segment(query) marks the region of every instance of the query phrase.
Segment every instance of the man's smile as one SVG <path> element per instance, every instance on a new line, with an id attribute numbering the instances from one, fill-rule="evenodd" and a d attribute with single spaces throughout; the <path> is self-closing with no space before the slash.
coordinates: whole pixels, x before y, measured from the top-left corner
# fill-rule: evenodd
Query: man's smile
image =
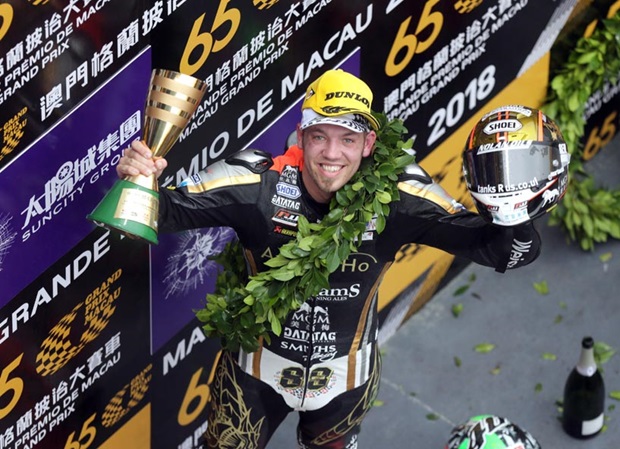
<path id="1" fill-rule="evenodd" d="M 343 169 L 343 165 L 335 165 L 319 164 L 319 165 L 321 168 L 323 170 L 330 173 L 336 173 Z"/>

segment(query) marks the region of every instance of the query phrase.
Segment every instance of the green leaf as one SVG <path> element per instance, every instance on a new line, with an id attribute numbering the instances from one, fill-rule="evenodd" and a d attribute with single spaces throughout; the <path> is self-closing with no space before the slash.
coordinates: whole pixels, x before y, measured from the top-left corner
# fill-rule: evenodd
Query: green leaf
<path id="1" fill-rule="evenodd" d="M 541 383 L 537 383 L 534 389 L 537 393 L 542 391 L 543 387 Z"/>
<path id="2" fill-rule="evenodd" d="M 462 362 L 460 358 L 455 356 L 453 359 L 454 363 L 456 367 L 460 367 L 462 364 Z"/>
<path id="3" fill-rule="evenodd" d="M 380 191 L 376 193 L 376 198 L 383 204 L 389 204 L 392 200 L 392 198 L 390 194 L 384 191 Z"/>
<path id="4" fill-rule="evenodd" d="M 275 315 L 270 318 L 271 330 L 274 334 L 279 336 L 280 335 L 282 331 L 282 327 L 280 322 Z"/>
<path id="5" fill-rule="evenodd" d="M 362 181 L 358 181 L 351 186 L 352 190 L 357 192 L 363 189 L 364 188 L 364 184 Z"/>
<path id="6" fill-rule="evenodd" d="M 542 295 L 546 295 L 549 293 L 549 289 L 546 281 L 542 280 L 544 281 L 538 282 L 534 282 L 533 285 L 534 289 L 540 294 Z"/>
<path id="7" fill-rule="evenodd" d="M 460 315 L 464 307 L 462 303 L 460 303 L 452 305 L 451 312 L 452 310 L 452 315 L 456 318 Z"/>
<path id="8" fill-rule="evenodd" d="M 609 393 L 609 397 L 615 400 L 616 400 L 620 401 L 620 391 L 618 390 L 614 390 Z"/>
<path id="9" fill-rule="evenodd" d="M 376 229 L 377 233 L 381 234 L 384 230 L 386 225 L 386 219 L 384 215 L 378 215 L 376 219 Z"/>
<path id="10" fill-rule="evenodd" d="M 468 290 L 470 286 L 468 285 L 464 285 L 456 289 L 452 296 L 459 296 L 463 294 Z"/>
<path id="11" fill-rule="evenodd" d="M 315 270 L 313 274 L 312 280 L 312 284 L 316 287 L 317 292 L 322 288 L 329 288 L 329 284 L 327 275 L 319 270 Z"/>
<path id="12" fill-rule="evenodd" d="M 474 348 L 475 351 L 479 353 L 488 353 L 494 350 L 495 349 L 495 345 L 491 343 L 479 343 L 481 344 L 477 344 Z"/>
<path id="13" fill-rule="evenodd" d="M 342 219 L 344 215 L 344 211 L 341 207 L 336 207 L 331 209 L 329 213 L 324 217 L 324 220 L 328 222 L 335 223 Z M 335 228 L 338 226 L 334 225 L 331 227 Z"/>
<path id="14" fill-rule="evenodd" d="M 603 254 L 602 253 L 599 257 L 599 260 L 604 263 L 605 263 L 612 259 L 613 256 L 611 252 L 607 252 Z"/>
<path id="15" fill-rule="evenodd" d="M 576 58 L 576 63 L 586 65 L 596 59 L 597 55 L 595 52 L 586 52 L 581 54 Z M 579 51 L 576 52 L 579 53 Z"/>
<path id="16" fill-rule="evenodd" d="M 338 255 L 337 249 L 330 251 L 326 259 L 326 267 L 329 273 L 332 273 L 337 270 L 341 263 L 341 261 Z"/>
<path id="17" fill-rule="evenodd" d="M 431 421 L 435 421 L 440 419 L 439 415 L 438 415 L 434 413 L 430 413 L 426 415 L 426 419 Z"/>
<path id="18" fill-rule="evenodd" d="M 306 217 L 302 215 L 299 215 L 298 220 L 298 226 L 299 232 L 303 235 L 308 235 L 310 232 L 310 228 L 309 223 Z"/>
<path id="19" fill-rule="evenodd" d="M 615 353 L 615 351 L 612 347 L 605 343 L 601 341 L 596 341 L 594 344 L 594 356 L 596 361 L 598 365 L 601 365 L 607 363 Z"/>
<path id="20" fill-rule="evenodd" d="M 272 275 L 273 279 L 284 282 L 293 279 L 293 277 L 295 277 L 294 271 L 290 270 L 279 269 L 279 270 L 272 273 Z"/>
<path id="21" fill-rule="evenodd" d="M 568 98 L 568 102 L 567 104 L 569 111 L 574 112 L 578 110 L 581 105 L 580 99 L 579 96 L 579 92 L 575 90 L 572 93 Z"/>
<path id="22" fill-rule="evenodd" d="M 289 262 L 291 257 L 285 257 L 281 254 L 279 254 L 279 255 L 270 259 L 265 262 L 266 265 L 272 268 L 278 268 L 287 265 Z"/>
<path id="23" fill-rule="evenodd" d="M 555 354 L 547 352 L 546 352 L 542 354 L 542 358 L 545 360 L 556 360 L 557 358 L 557 356 Z"/>
<path id="24" fill-rule="evenodd" d="M 302 250 L 309 251 L 312 249 L 313 238 L 311 237 L 304 237 L 298 241 L 298 247 L 302 249 Z"/>

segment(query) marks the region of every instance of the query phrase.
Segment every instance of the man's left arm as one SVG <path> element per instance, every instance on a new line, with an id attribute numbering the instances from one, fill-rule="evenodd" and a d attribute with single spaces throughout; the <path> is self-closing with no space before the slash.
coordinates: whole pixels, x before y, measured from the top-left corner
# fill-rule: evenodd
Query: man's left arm
<path id="1" fill-rule="evenodd" d="M 412 164 L 401 178 L 399 185 L 401 200 L 396 208 L 397 212 L 392 216 L 393 222 L 401 237 L 412 243 L 425 244 L 445 251 L 457 256 L 466 258 L 476 263 L 494 268 L 499 272 L 527 265 L 536 259 L 540 253 L 541 239 L 532 222 L 510 227 L 491 224 L 479 214 L 469 211 L 452 197 L 421 168 L 416 164 Z"/>

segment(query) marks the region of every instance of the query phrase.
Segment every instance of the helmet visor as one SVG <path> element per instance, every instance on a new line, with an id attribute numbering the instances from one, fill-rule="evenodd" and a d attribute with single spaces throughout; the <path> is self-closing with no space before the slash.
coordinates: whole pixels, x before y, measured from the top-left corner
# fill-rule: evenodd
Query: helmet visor
<path id="1" fill-rule="evenodd" d="M 537 190 L 539 186 L 543 186 L 556 175 L 563 171 L 566 158 L 562 158 L 562 152 L 557 144 L 552 144 L 528 141 L 514 141 L 506 144 L 500 143 L 483 145 L 465 152 L 464 172 L 467 183 L 470 190 L 478 193 L 499 194 L 528 189 Z"/>

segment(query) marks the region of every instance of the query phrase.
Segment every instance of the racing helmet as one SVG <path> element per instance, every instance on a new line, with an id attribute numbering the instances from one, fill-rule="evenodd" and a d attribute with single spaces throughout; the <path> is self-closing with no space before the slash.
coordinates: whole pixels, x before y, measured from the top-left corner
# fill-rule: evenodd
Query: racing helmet
<path id="1" fill-rule="evenodd" d="M 557 204 L 565 194 L 568 182 L 568 168 L 570 157 L 566 144 L 556 123 L 539 110 L 517 105 L 508 105 L 493 110 L 482 117 L 472 130 L 466 143 L 463 155 L 463 171 L 467 186 L 479 213 L 490 222 L 503 226 L 513 226 L 530 221 L 544 214 Z"/>
<path id="2" fill-rule="evenodd" d="M 530 433 L 511 422 L 507 419 L 502 417 L 491 415 L 479 415 L 471 418 L 466 422 L 455 427 L 452 431 L 448 442 L 445 449 L 541 449 L 540 445 Z"/>

